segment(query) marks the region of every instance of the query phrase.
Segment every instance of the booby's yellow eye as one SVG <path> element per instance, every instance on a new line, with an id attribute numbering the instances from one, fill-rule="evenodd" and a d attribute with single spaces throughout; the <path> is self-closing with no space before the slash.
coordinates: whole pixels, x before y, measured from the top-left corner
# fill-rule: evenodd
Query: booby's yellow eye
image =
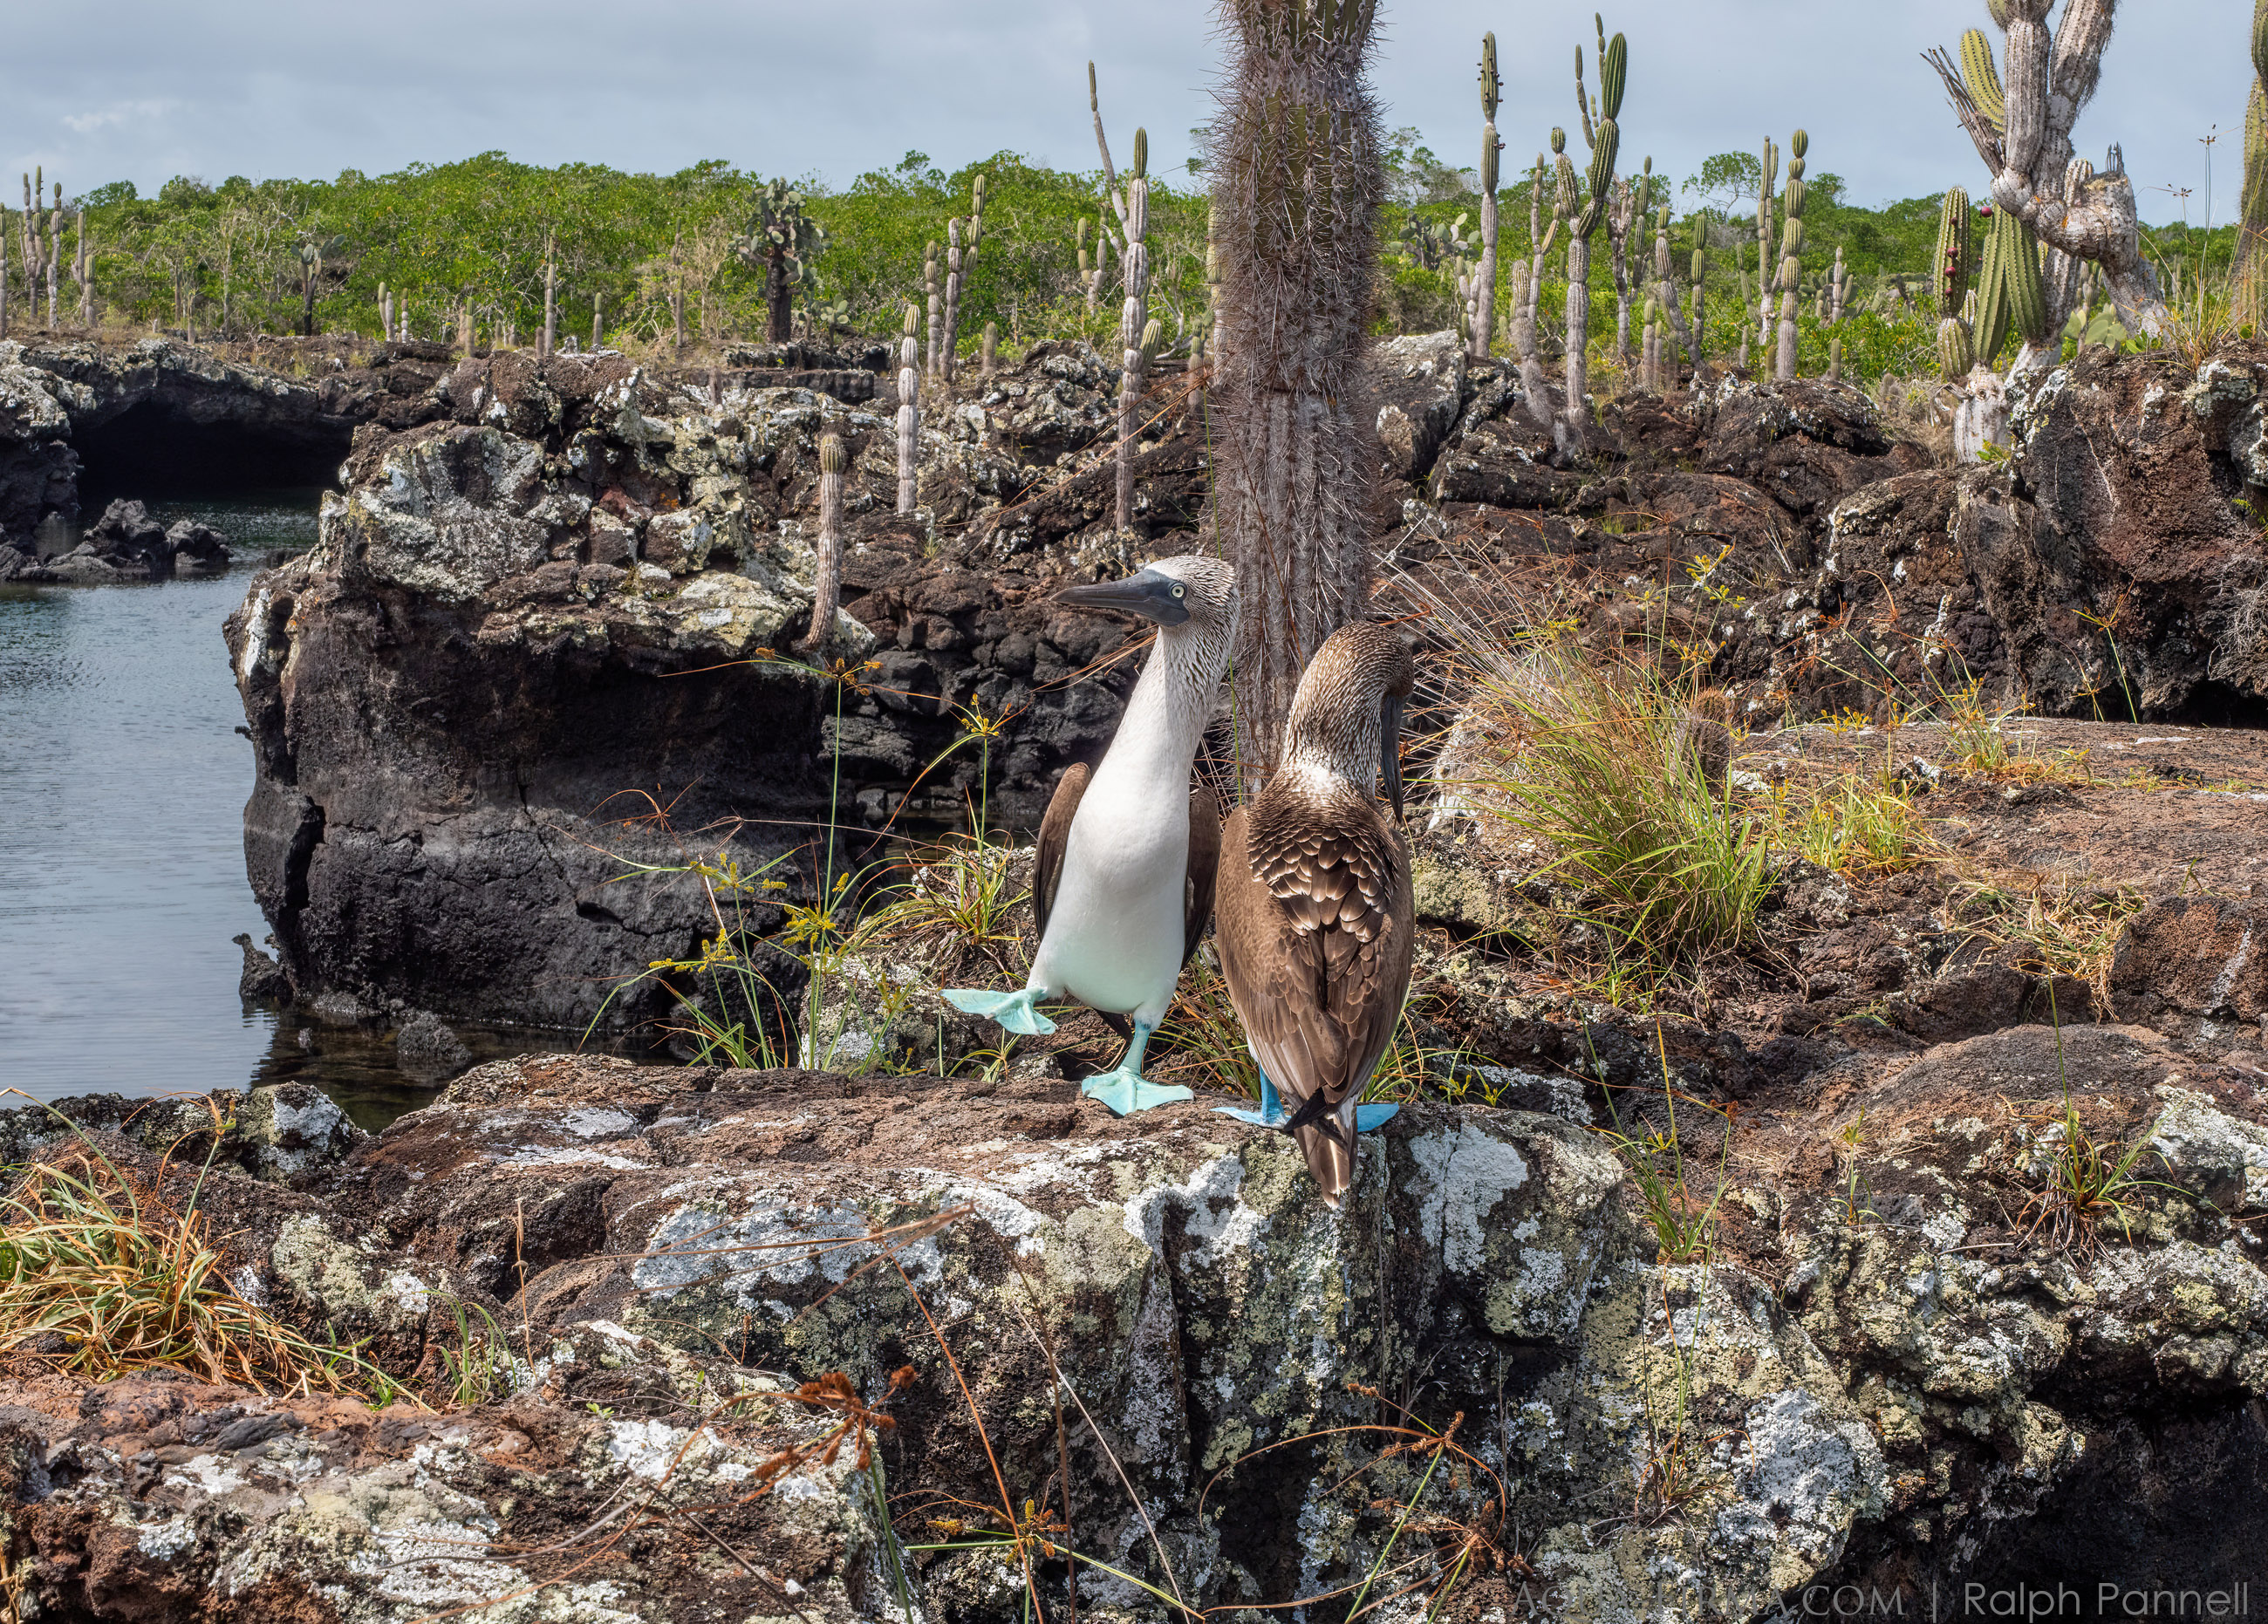
<path id="1" fill-rule="evenodd" d="M 1173 594 L 1177 599 L 1185 596 L 1185 588 L 1180 584 L 1175 584 L 1173 588 Z"/>

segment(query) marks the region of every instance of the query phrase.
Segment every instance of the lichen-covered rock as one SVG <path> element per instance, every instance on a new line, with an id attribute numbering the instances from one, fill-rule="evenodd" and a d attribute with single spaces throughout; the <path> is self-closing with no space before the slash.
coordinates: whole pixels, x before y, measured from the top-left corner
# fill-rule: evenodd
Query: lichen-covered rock
<path id="1" fill-rule="evenodd" d="M 440 1415 L 400 1405 L 379 1411 L 346 1400 L 263 1399 L 160 1377 L 134 1378 L 88 1391 L 53 1379 L 20 1385 L 0 1408 L 0 1475 L 10 1481 L 12 1595 L 23 1616 L 112 1620 L 169 1617 L 305 1618 L 345 1624 L 401 1624 L 464 1608 L 543 1624 L 659 1624 L 690 1617 L 799 1617 L 830 1624 L 912 1624 L 921 1617 L 919 1576 L 893 1544 L 858 1445 L 828 1451 L 837 1419 L 754 1377 L 725 1390 L 687 1383 L 667 1417 L 610 1414 L 603 1405 L 541 1404 L 534 1393 L 568 1381 L 609 1398 L 609 1371 L 644 1356 L 644 1341 L 613 1326 L 593 1326 L 542 1346 L 540 1367 L 521 1371 L 530 1396 L 473 1415 Z"/>
<path id="2" fill-rule="evenodd" d="M 341 1188 L 341 1208 L 486 1290 L 512 1289 L 516 1235 L 527 1236 L 526 1312 L 542 1335 L 598 1321 L 772 1369 L 841 1370 L 870 1393 L 909 1364 L 921 1378 L 898 1402 L 891 1480 L 995 1498 L 968 1413 L 922 1313 L 950 1326 L 949 1341 L 1012 1498 L 1040 1497 L 1059 1462 L 1049 1360 L 1077 1401 L 1070 1433 L 1079 1547 L 1162 1584 L 1147 1526 L 1115 1483 L 1123 1470 L 1181 1576 L 1211 1605 L 1278 1602 L 1359 1576 L 1385 1532 L 1370 1503 L 1413 1492 L 1422 1468 L 1379 1450 L 1398 1415 L 1378 1396 L 1421 1390 L 1416 1414 L 1440 1427 L 1462 1410 L 1461 1440 L 1513 1494 L 1506 1509 L 1462 1467 L 1427 1503 L 1476 1518 L 1513 1517 L 1543 1535 L 1554 1583 L 1599 1618 L 1675 1593 L 1628 1576 L 1697 1560 L 1718 1569 L 1708 1616 L 1755 1617 L 1781 1590 L 1828 1569 L 1881 1495 L 1881 1457 L 1819 1352 L 1760 1284 L 1734 1268 L 1660 1269 L 1624 1211 L 1622 1165 L 1580 1128 L 1555 1116 L 1416 1106 L 1363 1143 L 1364 1172 L 1344 1211 L 1323 1207 L 1291 1143 L 1187 1106 L 1121 1122 L 1059 1081 L 958 1083 L 783 1073 L 681 1074 L 563 1056 L 477 1067 L 433 1107 L 394 1125 Z M 1694 1450 L 1711 1520 L 1631 1528 L 1602 1575 L 1584 1531 L 1602 1495 L 1635 1502 L 1653 1453 Z M 1139 1593 L 1090 1573 L 1089 1604 L 1136 1604 Z M 1664 1431 L 1672 1401 L 1693 1415 L 1678 1440 Z"/>

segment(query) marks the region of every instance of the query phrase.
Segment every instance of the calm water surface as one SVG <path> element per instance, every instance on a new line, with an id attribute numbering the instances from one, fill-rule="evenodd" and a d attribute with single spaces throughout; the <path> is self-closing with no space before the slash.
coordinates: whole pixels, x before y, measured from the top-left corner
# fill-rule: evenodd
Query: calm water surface
<path id="1" fill-rule="evenodd" d="M 0 588 L 0 1084 L 45 1099 L 98 1091 L 141 1096 L 298 1079 L 316 1083 L 372 1128 L 433 1096 L 395 1073 L 386 1043 L 240 1003 L 239 932 L 264 944 L 268 929 L 247 884 L 240 830 L 254 768 L 221 628 L 268 550 L 312 546 L 319 492 L 291 490 L 237 500 L 149 504 L 161 521 L 195 516 L 225 534 L 239 562 L 225 577 L 136 586 Z M 460 1031 L 478 1056 L 563 1046 L 559 1036 Z"/>

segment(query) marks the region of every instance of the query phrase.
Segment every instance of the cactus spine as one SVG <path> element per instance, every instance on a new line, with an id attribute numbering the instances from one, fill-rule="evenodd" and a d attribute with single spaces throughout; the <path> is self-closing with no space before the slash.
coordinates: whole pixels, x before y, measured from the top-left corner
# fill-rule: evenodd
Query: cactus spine
<path id="1" fill-rule="evenodd" d="M 1594 100 L 1584 89 L 1582 48 L 1576 48 L 1576 86 L 1586 142 L 1591 151 L 1584 192 L 1569 201 L 1580 208 L 1568 231 L 1567 258 L 1565 438 L 1573 448 L 1580 449 L 1588 421 L 1587 385 L 1589 317 L 1589 268 L 1591 239 L 1604 219 L 1619 146 L 1618 120 L 1626 75 L 1627 45 L 1620 32 L 1609 42 L 1604 36 L 1602 18 L 1594 13 L 1599 38 L 1600 93 Z M 1572 165 L 1562 152 L 1563 189 L 1572 182 Z"/>
<path id="2" fill-rule="evenodd" d="M 1484 34 L 1479 75 L 1482 106 L 1484 115 L 1482 147 L 1481 182 L 1480 254 L 1469 327 L 1470 353 L 1476 358 L 1485 358 L 1491 350 L 1495 312 L 1498 236 L 1498 156 L 1503 147 L 1494 121 L 1501 91 L 1494 34 L 1491 32 Z"/>
<path id="3" fill-rule="evenodd" d="M 1125 187 L 1124 254 L 1123 261 L 1126 294 L 1122 309 L 1121 327 L 1122 374 L 1120 389 L 1115 525 L 1123 534 L 1132 525 L 1135 444 L 1138 427 L 1138 404 L 1144 389 L 1148 265 L 1146 238 L 1148 184 L 1146 180 L 1147 130 L 1137 128 L 1132 160 Z"/>
<path id="4" fill-rule="evenodd" d="M 1212 526 L 1220 548 L 1237 568 L 1241 600 L 1234 658 L 1235 712 L 1246 783 L 1263 783 L 1277 763 L 1292 698 L 1308 661 L 1327 636 L 1367 606 L 1371 569 L 1366 488 L 1376 463 L 1368 424 L 1356 412 L 1376 254 L 1376 216 L 1385 187 L 1376 104 L 1366 82 L 1375 30 L 1375 0 L 1287 5 L 1281 0 L 1225 0 L 1220 11 L 1229 60 L 1212 132 L 1212 202 L 1220 252 L 1219 361 L 1215 373 Z"/>
<path id="5" fill-rule="evenodd" d="M 813 649 L 823 648 L 831 640 L 839 600 L 841 545 L 840 527 L 846 457 L 840 434 L 828 430 L 820 437 L 820 529 L 816 548 L 814 606 L 806 641 Z"/>
<path id="6" fill-rule="evenodd" d="M 1775 378 L 1783 382 L 1796 377 L 1798 332 L 1798 298 L 1801 274 L 1802 221 L 1805 191 L 1802 178 L 1808 145 L 1808 133 L 1799 129 L 1792 136 L 1787 183 L 1784 201 L 1786 218 L 1782 236 L 1778 284 L 1780 301 Z"/>
<path id="7" fill-rule="evenodd" d="M 921 313 L 919 307 L 909 300 L 906 306 L 902 339 L 898 384 L 899 401 L 896 422 L 898 438 L 898 480 L 895 512 L 904 517 L 915 511 L 917 445 L 919 417 L 920 356 L 919 337 Z"/>

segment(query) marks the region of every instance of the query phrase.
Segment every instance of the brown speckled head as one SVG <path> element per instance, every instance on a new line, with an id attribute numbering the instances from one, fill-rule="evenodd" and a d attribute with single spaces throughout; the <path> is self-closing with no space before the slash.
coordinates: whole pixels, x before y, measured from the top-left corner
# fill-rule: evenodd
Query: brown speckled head
<path id="1" fill-rule="evenodd" d="M 1414 686 L 1416 670 L 1413 651 L 1397 631 L 1375 622 L 1359 621 L 1345 625 L 1328 637 L 1308 665 L 1296 694 L 1288 723 L 1285 765 L 1325 770 L 1368 790 L 1376 773 L 1384 770 L 1390 797 L 1399 812 L 1398 733 L 1401 705 Z"/>

